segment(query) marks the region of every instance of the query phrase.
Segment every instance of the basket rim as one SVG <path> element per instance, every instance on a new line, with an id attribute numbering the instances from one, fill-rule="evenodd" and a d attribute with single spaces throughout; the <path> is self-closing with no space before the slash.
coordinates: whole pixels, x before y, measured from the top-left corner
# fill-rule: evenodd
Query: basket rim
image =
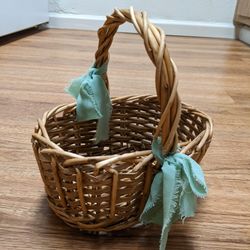
<path id="1" fill-rule="evenodd" d="M 64 111 L 68 109 L 74 109 L 76 106 L 76 102 L 68 104 L 61 104 L 44 113 L 42 119 L 38 119 L 38 123 L 32 136 L 32 141 L 36 140 L 41 141 L 46 144 L 49 148 L 42 149 L 40 153 L 54 154 L 66 157 L 67 159 L 64 164 L 64 166 L 69 166 L 80 163 L 84 163 L 92 161 L 100 162 L 104 161 L 105 162 L 109 161 L 112 159 L 123 158 L 123 155 L 126 159 L 128 158 L 138 156 L 149 156 L 153 152 L 150 150 L 140 150 L 127 153 L 121 155 L 117 154 L 113 154 L 100 156 L 83 156 L 76 153 L 69 152 L 65 150 L 52 141 L 51 140 L 47 132 L 45 125 L 48 118 Z M 199 116 L 206 120 L 206 128 L 198 135 L 191 141 L 183 147 L 180 153 L 185 153 L 195 145 L 198 144 L 201 148 L 203 144 L 207 142 L 210 143 L 212 137 L 213 131 L 213 123 L 211 117 L 205 113 L 194 107 L 188 104 L 181 102 L 181 110 L 186 109 Z M 127 96 L 117 97 L 112 97 L 112 103 L 126 100 L 127 101 L 133 101 L 133 99 L 140 97 L 144 97 L 145 99 L 149 99 L 156 98 L 156 95 L 131 95 Z"/>

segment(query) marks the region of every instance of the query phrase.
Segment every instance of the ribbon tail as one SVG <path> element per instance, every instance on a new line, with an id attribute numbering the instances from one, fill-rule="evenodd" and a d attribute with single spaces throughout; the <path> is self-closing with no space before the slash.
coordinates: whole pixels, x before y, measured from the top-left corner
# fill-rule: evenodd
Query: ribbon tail
<path id="1" fill-rule="evenodd" d="M 191 189 L 195 196 L 196 196 L 199 198 L 204 198 L 207 194 L 208 191 L 203 172 L 199 164 L 190 157 L 186 155 L 182 154 L 177 154 L 181 157 L 177 160 L 180 160 L 183 168 L 184 173 L 187 179 Z"/>
<path id="2" fill-rule="evenodd" d="M 97 124 L 96 135 L 96 144 L 100 142 L 101 141 L 107 140 L 109 137 L 109 122 L 111 115 L 110 111 L 109 113 L 108 111 L 107 114 L 98 120 Z"/>
<path id="3" fill-rule="evenodd" d="M 164 181 L 163 182 L 163 224 L 161 236 L 160 247 L 161 250 L 165 249 L 166 247 L 168 237 L 168 233 L 172 224 L 173 223 L 174 223 L 176 219 L 179 219 L 177 215 L 179 210 L 179 200 L 181 188 L 181 170 L 179 167 L 177 162 L 173 163 L 168 161 L 165 161 L 163 166 L 162 169 Z"/>
<path id="4" fill-rule="evenodd" d="M 96 76 L 97 80 L 96 84 L 98 85 L 98 88 L 95 95 L 99 97 L 97 101 L 100 112 L 103 116 L 98 120 L 96 132 L 96 143 L 98 143 L 101 141 L 107 140 L 109 137 L 109 122 L 111 117 L 112 111 L 112 105 L 109 94 L 104 81 L 101 76 Z"/>
<path id="5" fill-rule="evenodd" d="M 158 172 L 155 176 L 152 183 L 150 193 L 142 214 L 140 216 L 140 221 L 144 223 L 145 224 L 154 223 L 160 225 L 164 224 L 163 223 L 163 209 L 162 211 L 163 203 L 163 196 L 162 198 L 163 190 L 163 176 L 162 172 Z"/>
<path id="6" fill-rule="evenodd" d="M 181 195 L 179 203 L 180 211 L 180 216 L 183 222 L 184 222 L 185 219 L 189 217 L 193 217 L 195 215 L 197 200 L 197 198 L 193 193 L 189 185 L 189 188 L 183 191 Z"/>
<path id="7" fill-rule="evenodd" d="M 182 168 L 183 174 L 182 176 L 183 180 L 183 189 L 181 194 L 179 203 L 180 209 L 180 214 L 181 218 L 183 221 L 188 217 L 193 217 L 195 214 L 197 202 L 197 197 L 205 197 L 207 194 L 207 188 L 203 172 L 200 166 L 190 157 L 186 155 L 177 153 L 179 154 L 176 154 L 176 160 L 178 161 Z"/>
<path id="8" fill-rule="evenodd" d="M 167 243 L 168 239 L 168 235 L 170 230 L 170 226 L 164 225 L 162 229 L 160 241 L 160 248 L 158 249 L 163 250 L 167 249 L 166 248 Z"/>

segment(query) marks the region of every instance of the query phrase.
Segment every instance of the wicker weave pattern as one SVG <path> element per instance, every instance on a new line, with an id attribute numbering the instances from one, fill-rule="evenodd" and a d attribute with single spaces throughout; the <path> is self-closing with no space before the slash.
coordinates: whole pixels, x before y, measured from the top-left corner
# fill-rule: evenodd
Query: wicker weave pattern
<path id="1" fill-rule="evenodd" d="M 96 145 L 94 141 L 96 126 L 96 121 L 76 122 L 76 109 L 75 104 L 61 105 L 45 113 L 42 118 L 38 120 L 38 124 L 32 136 L 32 144 L 48 198 L 49 205 L 54 212 L 70 226 L 90 231 L 109 231 L 127 228 L 137 223 L 139 216 L 143 209 L 149 193 L 152 180 L 159 167 L 151 152 L 151 143 L 154 136 L 160 135 L 165 138 L 164 151 L 176 150 L 178 139 L 180 151 L 189 155 L 198 162 L 202 159 L 209 145 L 212 135 L 212 123 L 210 118 L 205 114 L 192 107 L 180 103 L 176 90 L 177 82 L 177 69 L 169 57 L 164 40 L 162 31 L 148 22 L 145 13 L 136 13 L 132 10 L 116 10 L 107 20 L 102 28 L 98 31 L 100 41 L 98 50 L 96 54 L 96 66 L 108 61 L 108 49 L 111 44 L 113 36 L 120 24 L 126 21 L 132 21 L 139 34 L 143 37 L 146 49 L 156 68 L 156 82 L 157 96 L 135 96 L 121 97 L 112 99 L 113 110 L 110 122 L 110 139 Z M 105 76 L 107 85 L 107 76 Z"/>

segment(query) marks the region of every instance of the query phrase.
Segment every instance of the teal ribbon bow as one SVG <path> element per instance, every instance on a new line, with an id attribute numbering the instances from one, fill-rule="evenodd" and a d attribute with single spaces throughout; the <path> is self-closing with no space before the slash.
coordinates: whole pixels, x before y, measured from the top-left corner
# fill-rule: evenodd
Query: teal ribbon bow
<path id="1" fill-rule="evenodd" d="M 196 204 L 197 197 L 204 198 L 207 194 L 207 188 L 201 167 L 190 157 L 181 153 L 175 153 L 164 156 L 162 155 L 161 140 L 159 139 L 153 141 L 152 146 L 152 152 L 162 166 L 161 171 L 155 175 L 151 188 L 150 194 L 144 209 L 139 219 L 145 224 L 154 223 L 162 226 L 162 230 L 160 244 L 160 250 L 165 250 L 169 231 L 172 223 L 179 219 L 183 220 L 187 217 L 195 216 Z"/>
<path id="2" fill-rule="evenodd" d="M 107 70 L 107 64 L 103 64 L 100 68 L 91 67 L 86 75 L 81 76 L 71 81 L 71 85 L 64 90 L 76 98 L 76 113 L 78 121 L 85 121 L 97 119 L 96 139 L 96 143 L 99 143 L 100 141 L 107 140 L 109 136 L 109 121 L 111 116 L 112 110 L 112 105 L 109 94 L 102 76 Z"/>

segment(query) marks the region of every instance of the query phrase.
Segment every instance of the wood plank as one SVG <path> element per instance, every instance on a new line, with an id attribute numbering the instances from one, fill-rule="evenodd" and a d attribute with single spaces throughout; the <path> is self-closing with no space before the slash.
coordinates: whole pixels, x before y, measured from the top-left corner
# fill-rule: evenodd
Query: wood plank
<path id="1" fill-rule="evenodd" d="M 92 65 L 97 43 L 96 32 L 67 30 L 44 30 L 8 43 L 2 42 L 0 49 L 0 172 L 1 179 L 0 200 L 0 249 L 91 249 L 159 249 L 160 228 L 156 226 L 149 226 L 101 236 L 92 235 L 72 229 L 59 220 L 47 206 L 41 178 L 31 149 L 30 136 L 38 118 L 47 110 L 61 103 L 69 103 L 74 100 L 63 91 L 69 80 L 85 72 Z M 200 201 L 196 217 L 186 220 L 185 224 L 178 223 L 174 225 L 169 236 L 168 249 L 188 250 L 201 249 L 232 249 L 248 250 L 250 242 L 250 156 L 250 63 L 250 48 L 238 41 L 218 39 L 175 37 L 166 37 L 171 54 L 179 69 L 180 75 L 179 89 L 182 100 L 195 106 L 211 115 L 214 121 L 214 138 L 210 148 L 202 163 L 209 188 L 209 197 Z M 112 96 L 134 94 L 154 94 L 154 69 L 144 50 L 141 38 L 133 34 L 118 34 L 112 47 L 109 74 Z"/>

